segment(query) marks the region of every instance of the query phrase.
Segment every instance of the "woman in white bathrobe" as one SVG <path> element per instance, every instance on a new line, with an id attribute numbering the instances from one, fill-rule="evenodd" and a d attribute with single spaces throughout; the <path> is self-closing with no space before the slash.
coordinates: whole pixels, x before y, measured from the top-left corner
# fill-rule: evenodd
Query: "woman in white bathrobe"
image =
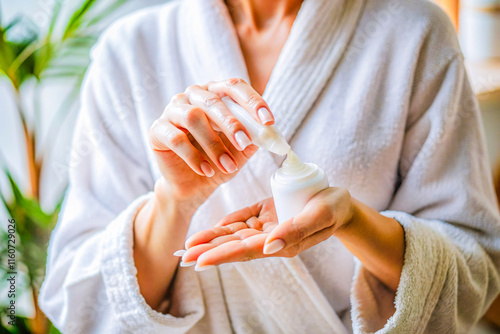
<path id="1" fill-rule="evenodd" d="M 500 220 L 492 186 L 478 108 L 464 70 L 463 59 L 451 25 L 439 8 L 424 0 L 273 0 L 184 0 L 144 10 L 120 20 L 103 35 L 92 54 L 93 61 L 83 86 L 81 110 L 76 128 L 69 171 L 70 185 L 61 218 L 51 238 L 47 273 L 40 295 L 40 307 L 64 333 L 365 333 L 452 333 L 469 331 L 500 289 Z M 325 169 L 332 187 L 316 195 L 296 218 L 277 227 L 268 180 L 284 159 L 250 145 L 246 131 L 219 102 L 228 94 L 261 123 L 277 125 L 301 159 L 313 162 Z M 182 263 L 172 253 L 183 248 L 188 237 Z M 230 228 L 213 227 L 221 221 Z"/>

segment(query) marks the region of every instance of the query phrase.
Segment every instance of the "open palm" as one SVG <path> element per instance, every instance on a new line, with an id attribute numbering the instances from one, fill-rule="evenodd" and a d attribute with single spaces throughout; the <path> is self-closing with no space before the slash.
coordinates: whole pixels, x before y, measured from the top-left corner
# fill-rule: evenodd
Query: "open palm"
<path id="1" fill-rule="evenodd" d="M 216 265 L 229 262 L 247 261 L 253 259 L 271 256 L 263 253 L 265 242 L 270 232 L 278 225 L 274 202 L 271 197 L 254 205 L 235 212 L 227 216 L 213 228 L 196 233 L 186 241 L 187 250 L 184 254 L 183 261 L 186 265 L 197 262 L 199 266 L 205 266 L 205 264 Z M 286 256 L 286 254 L 272 254 L 274 255 Z"/>
<path id="2" fill-rule="evenodd" d="M 181 252 L 183 256 L 181 265 L 185 266 L 197 264 L 196 270 L 203 270 L 222 263 L 246 261 L 254 259 L 273 256 L 286 257 L 292 257 L 313 246 L 331 237 L 336 230 L 346 225 L 352 219 L 354 210 L 354 203 L 348 191 L 342 188 L 330 187 L 313 196 L 298 215 L 278 225 L 273 199 L 269 198 L 244 209 L 235 212 L 227 216 L 214 227 L 210 229 L 196 233 L 186 241 L 186 252 Z"/>

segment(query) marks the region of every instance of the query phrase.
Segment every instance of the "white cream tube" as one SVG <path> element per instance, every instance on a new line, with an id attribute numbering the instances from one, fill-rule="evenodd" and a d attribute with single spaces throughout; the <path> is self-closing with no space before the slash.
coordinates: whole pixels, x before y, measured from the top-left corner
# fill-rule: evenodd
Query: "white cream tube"
<path id="1" fill-rule="evenodd" d="M 276 171 L 271 178 L 271 187 L 278 219 L 280 224 L 294 217 L 301 212 L 309 200 L 320 191 L 327 188 L 329 185 L 327 177 L 324 171 L 316 165 L 312 163 L 303 163 L 291 149 L 281 168 Z"/>
<path id="2" fill-rule="evenodd" d="M 253 144 L 279 155 L 286 155 L 290 148 L 286 140 L 279 130 L 275 126 L 263 125 L 257 122 L 248 112 L 229 97 L 225 97 L 221 99 L 228 108 L 243 125 L 246 129 L 250 136 Z"/>

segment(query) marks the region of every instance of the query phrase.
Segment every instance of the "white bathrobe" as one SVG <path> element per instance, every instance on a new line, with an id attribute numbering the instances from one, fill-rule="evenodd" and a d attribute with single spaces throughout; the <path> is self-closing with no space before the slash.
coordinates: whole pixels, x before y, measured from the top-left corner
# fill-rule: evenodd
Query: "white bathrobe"
<path id="1" fill-rule="evenodd" d="M 40 295 L 40 307 L 64 333 L 341 333 L 345 332 L 414 333 L 464 333 L 479 319 L 500 288 L 500 222 L 487 160 L 479 112 L 464 69 L 463 60 L 451 24 L 436 6 L 421 0 L 305 0 L 263 95 L 275 116 L 278 125 L 302 160 L 318 163 L 326 172 L 332 186 L 346 187 L 354 197 L 399 222 L 404 227 L 406 247 L 403 270 L 396 296 L 389 292 L 333 237 L 291 259 L 273 258 L 224 265 L 198 274 L 191 268 L 179 268 L 174 284 L 172 298 L 164 303 L 169 315 L 151 309 L 140 294 L 133 259 L 132 223 L 139 207 L 151 196 L 154 183 L 160 175 L 148 141 L 148 129 L 175 93 L 183 92 L 187 86 L 235 77 L 250 80 L 231 19 L 222 0 L 186 0 L 144 10 L 120 20 L 105 33 L 93 51 L 93 62 L 83 86 L 81 110 L 74 137 L 74 148 L 69 168 L 70 186 L 61 216 L 50 243 L 47 273 Z M 270 196 L 269 178 L 283 159 L 260 149 L 230 182 L 223 185 L 199 208 L 191 222 L 189 234 L 211 227 L 226 214 Z"/>

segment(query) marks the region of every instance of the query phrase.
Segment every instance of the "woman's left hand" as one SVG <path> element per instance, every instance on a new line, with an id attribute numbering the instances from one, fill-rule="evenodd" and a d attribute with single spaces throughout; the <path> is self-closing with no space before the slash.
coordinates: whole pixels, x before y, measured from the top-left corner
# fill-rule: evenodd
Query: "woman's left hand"
<path id="1" fill-rule="evenodd" d="M 213 228 L 196 233 L 186 241 L 186 251 L 183 255 L 181 266 L 185 266 L 197 264 L 196 270 L 205 270 L 212 266 L 230 262 L 238 262 L 273 256 L 292 257 L 332 236 L 334 232 L 345 227 L 352 219 L 354 211 L 354 203 L 348 191 L 342 188 L 327 188 L 316 195 L 310 200 L 300 214 L 278 226 L 273 198 L 269 198 L 251 206 L 228 215 Z"/>

